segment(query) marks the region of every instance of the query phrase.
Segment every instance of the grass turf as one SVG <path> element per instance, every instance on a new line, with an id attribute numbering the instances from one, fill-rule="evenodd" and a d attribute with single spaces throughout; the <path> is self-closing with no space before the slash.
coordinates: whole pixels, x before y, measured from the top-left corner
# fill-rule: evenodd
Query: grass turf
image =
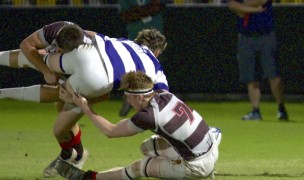
<path id="1" fill-rule="evenodd" d="M 250 109 L 248 102 L 218 102 L 214 103 L 206 102 L 188 102 L 188 104 L 202 114 L 206 121 L 211 126 L 215 126 L 221 129 L 223 136 L 220 148 L 220 156 L 216 166 L 218 173 L 215 178 L 222 180 L 247 179 L 269 180 L 282 179 L 304 179 L 304 148 L 303 144 L 304 140 L 304 136 L 303 103 L 289 103 L 286 105 L 290 116 L 290 122 L 281 122 L 276 119 L 277 107 L 275 103 L 271 102 L 262 102 L 261 107 L 263 121 L 255 122 L 250 121 L 246 122 L 240 120 L 240 117 Z M 42 174 L 43 169 L 59 154 L 60 150 L 58 145 L 52 134 L 52 126 L 57 113 L 53 104 L 42 104 L 26 102 L 6 100 L 0 100 L 0 111 L 1 115 L 0 124 L 0 180 L 39 180 L 43 179 Z M 80 122 L 82 129 L 83 144 L 90 152 L 90 160 L 85 164 L 84 169 L 103 170 L 118 166 L 125 166 L 141 157 L 139 150 L 139 146 L 142 141 L 151 135 L 150 131 L 132 137 L 126 138 L 108 139 L 97 130 L 87 118 L 83 118 Z M 102 114 L 113 122 L 116 122 L 121 119 L 118 115 L 118 111 L 120 106 L 120 101 L 109 101 L 94 107 L 97 113 Z M 51 178 L 57 180 L 59 180 L 63 178 Z"/>

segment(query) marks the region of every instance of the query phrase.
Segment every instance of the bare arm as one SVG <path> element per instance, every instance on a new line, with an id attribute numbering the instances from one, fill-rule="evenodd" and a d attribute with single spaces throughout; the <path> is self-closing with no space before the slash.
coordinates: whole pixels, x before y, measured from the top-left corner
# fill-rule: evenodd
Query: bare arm
<path id="1" fill-rule="evenodd" d="M 22 52 L 26 57 L 36 68 L 36 69 L 42 73 L 43 73 L 45 79 L 47 83 L 52 84 L 57 82 L 57 78 L 56 73 L 52 72 L 50 68 L 45 64 L 42 57 L 38 51 L 47 47 L 47 45 L 43 44 L 43 43 L 39 37 L 39 36 L 38 32 L 35 32 L 29 36 L 21 42 L 20 47 L 20 48 Z"/>
<path id="2" fill-rule="evenodd" d="M 102 133 L 108 137 L 112 138 L 115 137 L 122 137 L 131 136 L 135 134 L 137 134 L 137 132 L 128 126 L 128 121 L 130 120 L 125 119 L 118 122 L 117 124 L 113 124 L 103 117 L 101 116 L 96 114 L 89 106 L 87 100 L 83 97 L 74 93 L 73 96 L 73 100 L 76 105 L 80 107 L 83 111 L 89 118 L 92 122 Z"/>

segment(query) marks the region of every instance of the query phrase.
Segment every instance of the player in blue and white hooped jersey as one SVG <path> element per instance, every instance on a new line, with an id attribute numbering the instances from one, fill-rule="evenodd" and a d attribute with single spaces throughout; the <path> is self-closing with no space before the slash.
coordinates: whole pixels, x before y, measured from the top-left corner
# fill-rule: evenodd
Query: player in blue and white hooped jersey
<path id="1" fill-rule="evenodd" d="M 209 176 L 213 176 L 214 168 L 219 156 L 218 147 L 221 141 L 221 131 L 217 128 L 208 126 L 206 122 L 201 115 L 171 93 L 167 91 L 153 91 L 153 81 L 144 73 L 139 71 L 126 73 L 122 78 L 121 89 L 125 92 L 128 102 L 134 107 L 137 112 L 129 119 L 124 119 L 114 124 L 103 117 L 96 114 L 93 109 L 89 106 L 86 99 L 80 95 L 74 93 L 73 98 L 74 103 L 79 106 L 95 126 L 105 135 L 111 138 L 126 137 L 141 133 L 147 130 L 151 131 L 156 134 L 143 142 L 140 147 L 141 151 L 144 156 L 141 160 L 136 161 L 125 168 L 121 167 L 103 171 L 83 171 L 61 161 L 57 162 L 55 167 L 60 175 L 68 179 L 92 180 L 101 179 L 135 179 L 139 177 L 152 177 L 164 179 L 201 179 Z"/>
<path id="2" fill-rule="evenodd" d="M 97 33 L 92 40 L 92 44 L 84 44 L 67 53 L 60 53 L 56 52 L 45 55 L 44 59 L 47 65 L 55 72 L 70 75 L 61 89 L 60 98 L 71 104 L 65 104 L 63 109 L 59 114 L 56 120 L 53 130 L 55 136 L 61 147 L 62 151 L 59 157 L 64 160 L 69 161 L 73 154 L 73 145 L 75 141 L 80 141 L 80 137 L 74 136 L 71 132 L 78 132 L 79 128 L 74 128 L 78 121 L 83 115 L 81 109 L 72 105 L 68 99 L 71 94 L 78 93 L 89 99 L 102 97 L 115 89 L 119 88 L 122 75 L 131 71 L 144 71 L 153 81 L 155 90 L 159 89 L 168 90 L 168 84 L 163 70 L 156 57 L 166 48 L 166 39 L 160 32 L 155 29 L 145 29 L 139 33 L 138 37 L 133 41 L 125 39 L 121 39 L 111 38 Z M 54 163 L 59 158 L 57 158 L 45 169 L 49 172 L 53 172 Z M 65 155 L 64 159 L 61 155 Z"/>

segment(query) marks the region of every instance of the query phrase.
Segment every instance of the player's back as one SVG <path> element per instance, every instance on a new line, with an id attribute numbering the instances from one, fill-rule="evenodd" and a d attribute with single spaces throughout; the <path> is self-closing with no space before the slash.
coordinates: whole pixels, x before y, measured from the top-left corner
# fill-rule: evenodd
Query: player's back
<path id="1" fill-rule="evenodd" d="M 205 152 L 207 152 L 211 145 L 206 145 L 206 141 L 208 141 L 207 133 L 210 129 L 199 113 L 192 109 L 187 105 L 172 94 L 167 92 L 163 92 L 156 96 L 151 102 L 152 106 L 154 106 L 154 114 L 156 118 L 155 123 L 158 128 L 156 133 L 161 135 L 170 141 L 170 142 L 179 152 L 185 159 L 192 158 L 196 155 Z"/>
<path id="2" fill-rule="evenodd" d="M 141 46 L 137 44 L 133 41 L 126 39 L 120 39 L 112 38 L 105 36 L 99 33 L 96 37 L 96 41 L 100 52 L 106 66 L 109 76 L 109 80 L 114 82 L 114 89 L 118 88 L 120 83 L 121 77 L 124 74 L 131 71 L 141 71 L 145 72 L 148 76 L 152 78 L 153 81 L 156 81 L 159 72 L 162 72 L 162 68 L 159 62 L 152 52 L 145 46 Z"/>

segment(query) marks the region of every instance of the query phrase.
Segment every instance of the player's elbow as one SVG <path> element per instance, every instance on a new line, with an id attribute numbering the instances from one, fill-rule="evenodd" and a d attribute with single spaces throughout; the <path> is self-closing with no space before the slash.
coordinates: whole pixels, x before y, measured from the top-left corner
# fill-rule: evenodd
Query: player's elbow
<path id="1" fill-rule="evenodd" d="M 33 48 L 29 42 L 28 43 L 27 39 L 26 39 L 22 41 L 19 46 L 22 52 L 25 53 L 32 50 Z"/>
<path id="2" fill-rule="evenodd" d="M 111 131 L 106 131 L 108 132 L 103 132 L 103 134 L 109 138 L 114 138 L 123 137 L 119 132 Z"/>
<path id="3" fill-rule="evenodd" d="M 104 135 L 108 138 L 113 138 L 116 137 L 111 134 L 109 133 L 104 133 Z"/>
<path id="4" fill-rule="evenodd" d="M 19 46 L 21 50 L 24 50 L 25 49 L 27 45 L 25 44 L 27 44 L 26 40 L 23 40 L 20 44 Z"/>

